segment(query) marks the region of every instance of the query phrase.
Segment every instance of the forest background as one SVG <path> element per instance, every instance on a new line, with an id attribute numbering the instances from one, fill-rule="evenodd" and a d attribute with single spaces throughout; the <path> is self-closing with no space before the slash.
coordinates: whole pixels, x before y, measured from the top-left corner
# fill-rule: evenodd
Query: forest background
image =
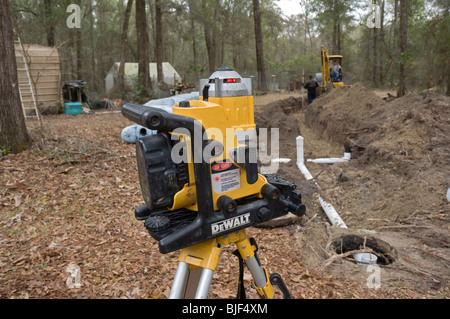
<path id="1" fill-rule="evenodd" d="M 301 81 L 303 71 L 306 76 L 320 72 L 320 46 L 326 46 L 331 54 L 340 54 L 344 56 L 343 67 L 346 84 L 360 82 L 369 87 L 398 89 L 400 85 L 409 90 L 421 90 L 433 87 L 441 93 L 450 92 L 450 35 L 449 0 L 298 0 L 303 12 L 296 15 L 286 15 L 274 0 L 249 1 L 244 0 L 66 0 L 11 0 L 14 27 L 20 33 L 23 42 L 57 47 L 60 55 L 63 81 L 77 79 L 87 81 L 89 94 L 101 97 L 106 95 L 104 80 L 114 62 L 170 62 L 188 84 L 197 84 L 198 77 L 207 77 L 220 66 L 232 67 L 244 76 L 257 76 L 262 69 L 268 82 L 276 78 L 278 82 L 295 83 Z M 80 7 L 80 28 L 69 28 L 67 22 L 72 12 L 67 10 L 72 3 Z M 255 33 L 255 16 L 260 16 L 263 56 L 261 63 L 257 58 L 258 29 Z M 141 84 L 152 92 L 157 84 L 141 80 Z"/>

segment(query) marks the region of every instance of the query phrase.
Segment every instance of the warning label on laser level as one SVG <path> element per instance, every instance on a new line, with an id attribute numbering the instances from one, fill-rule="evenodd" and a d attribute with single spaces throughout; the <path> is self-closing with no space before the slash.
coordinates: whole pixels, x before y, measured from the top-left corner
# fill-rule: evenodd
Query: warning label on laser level
<path id="1" fill-rule="evenodd" d="M 220 194 L 231 191 L 235 190 L 240 189 L 241 185 L 240 184 L 240 170 L 238 167 L 237 169 L 229 170 L 220 173 L 212 174 L 212 183 L 213 189 L 215 193 Z"/>

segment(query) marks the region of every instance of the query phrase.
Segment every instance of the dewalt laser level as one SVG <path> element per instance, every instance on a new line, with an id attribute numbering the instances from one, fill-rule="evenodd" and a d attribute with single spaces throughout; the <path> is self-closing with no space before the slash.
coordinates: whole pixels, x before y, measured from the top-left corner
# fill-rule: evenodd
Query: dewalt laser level
<path id="1" fill-rule="evenodd" d="M 159 133 L 139 139 L 136 144 L 137 163 L 142 193 L 146 205 L 136 209 L 135 215 L 138 220 L 145 220 L 145 226 L 151 236 L 159 242 L 160 252 L 164 254 L 181 250 L 178 267 L 170 294 L 171 299 L 190 298 L 207 298 L 211 281 L 218 262 L 222 245 L 236 244 L 241 263 L 248 267 L 253 277 L 253 285 L 261 297 L 271 299 L 275 297 L 273 285 L 277 285 L 286 299 L 290 295 L 279 274 L 270 275 L 261 265 L 256 254 L 257 248 L 255 241 L 247 236 L 245 229 L 249 227 L 287 214 L 291 212 L 298 216 L 305 215 L 305 207 L 301 201 L 301 194 L 296 190 L 296 186 L 275 176 L 258 174 L 257 149 L 255 143 L 258 131 L 254 121 L 254 103 L 251 79 L 242 78 L 237 72 L 225 67 L 214 72 L 209 79 L 200 80 L 200 99 L 182 102 L 173 107 L 173 114 L 157 108 L 125 103 L 122 110 L 123 115 L 138 124 Z"/>

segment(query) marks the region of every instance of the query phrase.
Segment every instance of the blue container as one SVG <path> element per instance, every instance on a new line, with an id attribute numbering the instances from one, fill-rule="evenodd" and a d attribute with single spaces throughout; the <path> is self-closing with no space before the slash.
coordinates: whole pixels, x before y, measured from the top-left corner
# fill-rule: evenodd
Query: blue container
<path id="1" fill-rule="evenodd" d="M 70 103 L 65 103 L 65 114 L 70 115 L 77 115 L 82 114 L 82 103 L 80 102 L 74 102 Z"/>

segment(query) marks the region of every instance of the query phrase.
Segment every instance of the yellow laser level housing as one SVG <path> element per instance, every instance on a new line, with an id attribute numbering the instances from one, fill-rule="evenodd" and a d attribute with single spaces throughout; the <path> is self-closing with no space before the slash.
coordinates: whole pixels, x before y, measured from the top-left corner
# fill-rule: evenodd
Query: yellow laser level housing
<path id="1" fill-rule="evenodd" d="M 305 207 L 301 201 L 301 195 L 296 189 L 296 185 L 272 175 L 261 175 L 258 170 L 257 149 L 258 132 L 254 119 L 254 103 L 251 79 L 242 78 L 238 73 L 229 68 L 221 68 L 208 79 L 200 80 L 200 100 L 184 101 L 174 106 L 171 114 L 157 107 L 150 107 L 128 103 L 123 106 L 122 113 L 125 117 L 146 128 L 157 131 L 156 135 L 140 138 L 136 143 L 136 153 L 140 183 L 145 205 L 134 210 L 137 220 L 145 220 L 145 226 L 152 237 L 159 241 L 159 248 L 163 254 L 188 247 L 233 233 L 263 222 L 283 216 L 290 212 L 300 216 L 305 214 Z"/>
<path id="2" fill-rule="evenodd" d="M 182 102 L 172 107 L 172 112 L 167 112 L 158 107 L 149 107 L 127 103 L 122 107 L 122 114 L 134 122 L 151 130 L 156 130 L 157 134 L 140 138 L 136 143 L 136 155 L 141 189 L 145 204 L 135 210 L 135 217 L 139 220 L 146 220 L 144 224 L 150 235 L 159 242 L 160 252 L 165 254 L 181 249 L 179 263 L 170 294 L 169 299 L 190 298 L 202 299 L 206 297 L 218 263 L 222 245 L 236 244 L 240 270 L 238 296 L 245 295 L 243 284 L 243 268 L 245 263 L 253 278 L 253 285 L 261 297 L 271 299 L 275 297 L 274 286 L 279 286 L 284 298 L 290 298 L 290 294 L 280 275 L 276 273 L 269 276 L 267 269 L 261 265 L 258 257 L 256 241 L 248 236 L 245 229 L 254 225 L 283 216 L 290 212 L 298 216 L 303 216 L 306 209 L 301 200 L 301 194 L 296 189 L 296 185 L 273 175 L 263 175 L 258 172 L 257 149 L 258 131 L 254 118 L 254 103 L 251 79 L 245 79 L 232 69 L 223 67 L 209 77 L 200 81 L 200 99 Z"/>
<path id="3" fill-rule="evenodd" d="M 248 181 L 244 165 L 237 164 L 232 152 L 240 147 L 245 147 L 252 140 L 255 148 L 257 140 L 256 126 L 254 120 L 254 99 L 252 93 L 252 84 L 251 79 L 244 79 L 236 72 L 228 68 L 221 68 L 208 79 L 200 80 L 201 93 L 200 100 L 189 101 L 189 104 L 183 103 L 173 107 L 173 114 L 185 116 L 200 120 L 206 132 L 208 139 L 217 141 L 224 146 L 223 153 L 211 160 L 214 210 L 219 209 L 217 202 L 220 196 L 225 195 L 237 199 L 253 195 L 261 197 L 261 188 L 268 182 L 264 176 L 259 175 L 256 181 Z M 190 183 L 174 196 L 174 205 L 170 208 L 174 210 L 186 207 L 191 210 L 197 210 L 196 196 L 192 196 L 196 191 L 195 186 L 193 162 L 192 154 L 188 154 L 189 160 Z M 186 136 L 180 135 L 180 140 L 189 140 Z M 189 141 L 187 141 L 187 149 L 190 150 Z M 256 152 L 256 148 L 251 151 Z"/>

